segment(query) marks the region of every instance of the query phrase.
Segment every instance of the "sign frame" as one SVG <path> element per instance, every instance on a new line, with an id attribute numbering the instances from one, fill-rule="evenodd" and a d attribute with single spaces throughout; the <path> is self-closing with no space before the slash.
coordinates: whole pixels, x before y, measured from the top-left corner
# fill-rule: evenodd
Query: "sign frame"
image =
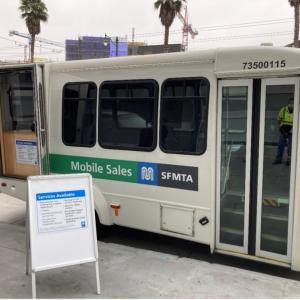
<path id="1" fill-rule="evenodd" d="M 26 232 L 26 274 L 31 274 L 32 288 L 32 298 L 36 298 L 36 273 L 42 271 L 58 268 L 94 262 L 95 263 L 97 294 L 101 294 L 98 250 L 94 202 L 93 193 L 92 178 L 90 174 L 83 173 L 81 174 L 53 175 L 33 176 L 27 178 L 28 191 L 27 192 L 27 209 Z M 72 205 L 76 207 L 75 214 L 80 210 L 80 203 L 84 207 L 87 225 L 82 228 L 75 227 L 42 232 L 38 230 L 40 220 L 39 220 L 38 199 L 39 193 L 51 195 L 56 193 L 60 198 L 53 198 L 55 204 L 51 206 L 51 200 L 47 201 L 50 208 L 50 213 L 57 214 L 64 213 L 66 222 L 66 205 L 64 199 L 69 199 L 69 209 L 68 213 L 75 213 L 72 209 Z M 56 249 L 52 252 L 52 256 L 48 261 L 48 252 L 46 256 L 40 255 L 43 250 L 43 246 L 48 249 L 47 244 L 49 238 L 54 245 L 57 241 Z M 74 192 L 69 186 L 73 185 L 73 182 L 77 184 L 75 189 L 83 193 L 74 193 L 75 196 L 65 197 L 66 193 Z M 69 247 L 76 252 L 70 260 L 66 255 Z M 62 184 L 62 187 L 57 188 L 58 182 Z M 85 248 L 82 239 L 87 242 Z M 80 240 L 80 247 L 75 247 Z M 77 195 L 83 198 L 82 200 L 78 199 Z M 36 250 L 42 245 L 39 252 Z M 49 213 L 47 206 L 45 212 Z M 53 206 L 57 207 L 53 212 Z M 63 254 L 59 257 L 59 251 Z"/>

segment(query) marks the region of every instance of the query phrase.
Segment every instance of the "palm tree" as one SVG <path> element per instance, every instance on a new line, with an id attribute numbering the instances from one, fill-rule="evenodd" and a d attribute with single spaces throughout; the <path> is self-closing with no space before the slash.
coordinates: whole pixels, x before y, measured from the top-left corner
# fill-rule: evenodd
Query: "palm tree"
<path id="1" fill-rule="evenodd" d="M 289 0 L 290 5 L 293 7 L 294 7 L 294 46 L 295 48 L 299 48 L 299 14 L 300 0 Z"/>
<path id="2" fill-rule="evenodd" d="M 159 17 L 163 26 L 165 27 L 164 42 L 165 52 L 168 52 L 169 32 L 169 30 L 175 18 L 177 13 L 181 11 L 183 4 L 186 0 L 156 0 L 154 4 L 155 9 L 159 10 Z"/>
<path id="3" fill-rule="evenodd" d="M 26 25 L 31 36 L 31 62 L 34 62 L 34 53 L 35 41 L 36 35 L 40 34 L 41 28 L 41 21 L 46 22 L 48 19 L 48 11 L 46 5 L 41 1 L 43 0 L 20 0 L 20 5 L 19 9 L 21 12 L 21 16 L 25 21 Z"/>

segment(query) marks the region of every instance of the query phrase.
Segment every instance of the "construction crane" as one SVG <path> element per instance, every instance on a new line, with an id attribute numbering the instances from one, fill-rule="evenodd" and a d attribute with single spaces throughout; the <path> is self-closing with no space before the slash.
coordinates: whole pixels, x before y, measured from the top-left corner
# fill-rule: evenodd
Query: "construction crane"
<path id="1" fill-rule="evenodd" d="M 53 41 L 38 37 L 36 37 L 36 41 L 40 41 L 39 42 L 51 45 L 58 47 L 60 47 L 64 48 L 64 44 L 62 43 Z M 17 31 L 13 30 L 10 30 L 9 33 L 10 36 L 16 35 L 27 39 L 30 41 L 31 41 L 31 35 L 26 33 L 21 33 Z"/>
<path id="2" fill-rule="evenodd" d="M 198 31 L 194 29 L 193 29 L 191 24 L 189 24 L 188 15 L 188 9 L 187 5 L 184 5 L 183 10 L 183 15 L 180 11 L 177 15 L 183 24 L 182 37 L 182 44 L 184 51 L 186 51 L 188 50 L 189 38 L 189 34 L 190 34 L 192 39 L 193 39 L 198 35 Z"/>
<path id="3" fill-rule="evenodd" d="M 7 40 L 5 41 L 13 42 L 16 46 L 20 47 L 24 47 L 24 62 L 27 61 L 27 51 L 28 45 L 18 41 L 4 37 L 0 36 L 0 39 Z"/>
<path id="4" fill-rule="evenodd" d="M 26 33 L 22 33 L 15 30 L 10 30 L 9 32 L 9 36 L 17 36 L 28 39 L 29 45 L 29 50 L 30 52 L 31 42 L 31 35 Z M 65 47 L 63 43 L 57 42 L 42 38 L 38 37 L 36 37 L 36 41 L 39 41 L 37 42 L 42 43 L 58 47 L 63 48 Z"/>

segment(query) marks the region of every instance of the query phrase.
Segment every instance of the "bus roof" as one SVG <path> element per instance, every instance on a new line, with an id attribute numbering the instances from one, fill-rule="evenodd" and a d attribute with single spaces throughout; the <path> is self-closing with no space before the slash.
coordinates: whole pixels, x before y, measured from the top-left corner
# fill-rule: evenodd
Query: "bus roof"
<path id="1" fill-rule="evenodd" d="M 296 74 L 300 74 L 300 50 L 295 48 L 264 46 L 254 46 L 252 47 L 218 48 L 218 49 L 192 51 L 188 52 L 162 54 L 138 56 L 116 57 L 112 58 L 72 61 L 55 63 L 51 63 L 51 70 L 55 72 L 71 72 L 104 69 L 112 69 L 135 68 L 161 66 L 191 64 L 210 64 L 212 69 L 218 78 L 239 77 L 253 77 L 265 75 L 270 76 L 274 75 Z"/>
<path id="2" fill-rule="evenodd" d="M 174 64 L 180 64 L 197 63 L 201 64 L 206 63 L 213 64 L 215 60 L 215 54 L 216 50 L 206 50 L 204 51 L 196 51 L 161 54 L 147 55 L 131 56 L 119 57 L 96 59 L 85 60 L 69 61 L 57 63 L 51 63 L 51 70 L 56 71 L 71 71 L 106 69 L 131 68 L 146 67 L 167 65 Z"/>
<path id="3" fill-rule="evenodd" d="M 295 75 L 300 73 L 300 49 L 284 47 L 262 46 L 246 47 L 222 48 L 207 50 L 201 50 L 185 52 L 162 54 L 135 56 L 117 57 L 111 58 L 57 62 L 44 63 L 53 72 L 76 72 L 109 69 L 123 69 L 153 67 L 172 65 L 211 65 L 211 70 L 215 73 L 218 78 L 250 77 Z M 0 69 L 21 68 L 32 66 L 32 64 L 19 64 L 17 65 L 6 65 L 0 66 Z"/>

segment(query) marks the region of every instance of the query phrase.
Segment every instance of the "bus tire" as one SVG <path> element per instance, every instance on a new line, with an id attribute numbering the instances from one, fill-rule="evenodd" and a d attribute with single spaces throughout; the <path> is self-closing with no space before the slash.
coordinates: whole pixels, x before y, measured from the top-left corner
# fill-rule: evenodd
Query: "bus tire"
<path id="1" fill-rule="evenodd" d="M 100 218 L 99 217 L 96 211 L 95 212 L 96 226 L 97 240 L 101 240 L 109 236 L 110 226 L 105 225 L 101 224 Z"/>

